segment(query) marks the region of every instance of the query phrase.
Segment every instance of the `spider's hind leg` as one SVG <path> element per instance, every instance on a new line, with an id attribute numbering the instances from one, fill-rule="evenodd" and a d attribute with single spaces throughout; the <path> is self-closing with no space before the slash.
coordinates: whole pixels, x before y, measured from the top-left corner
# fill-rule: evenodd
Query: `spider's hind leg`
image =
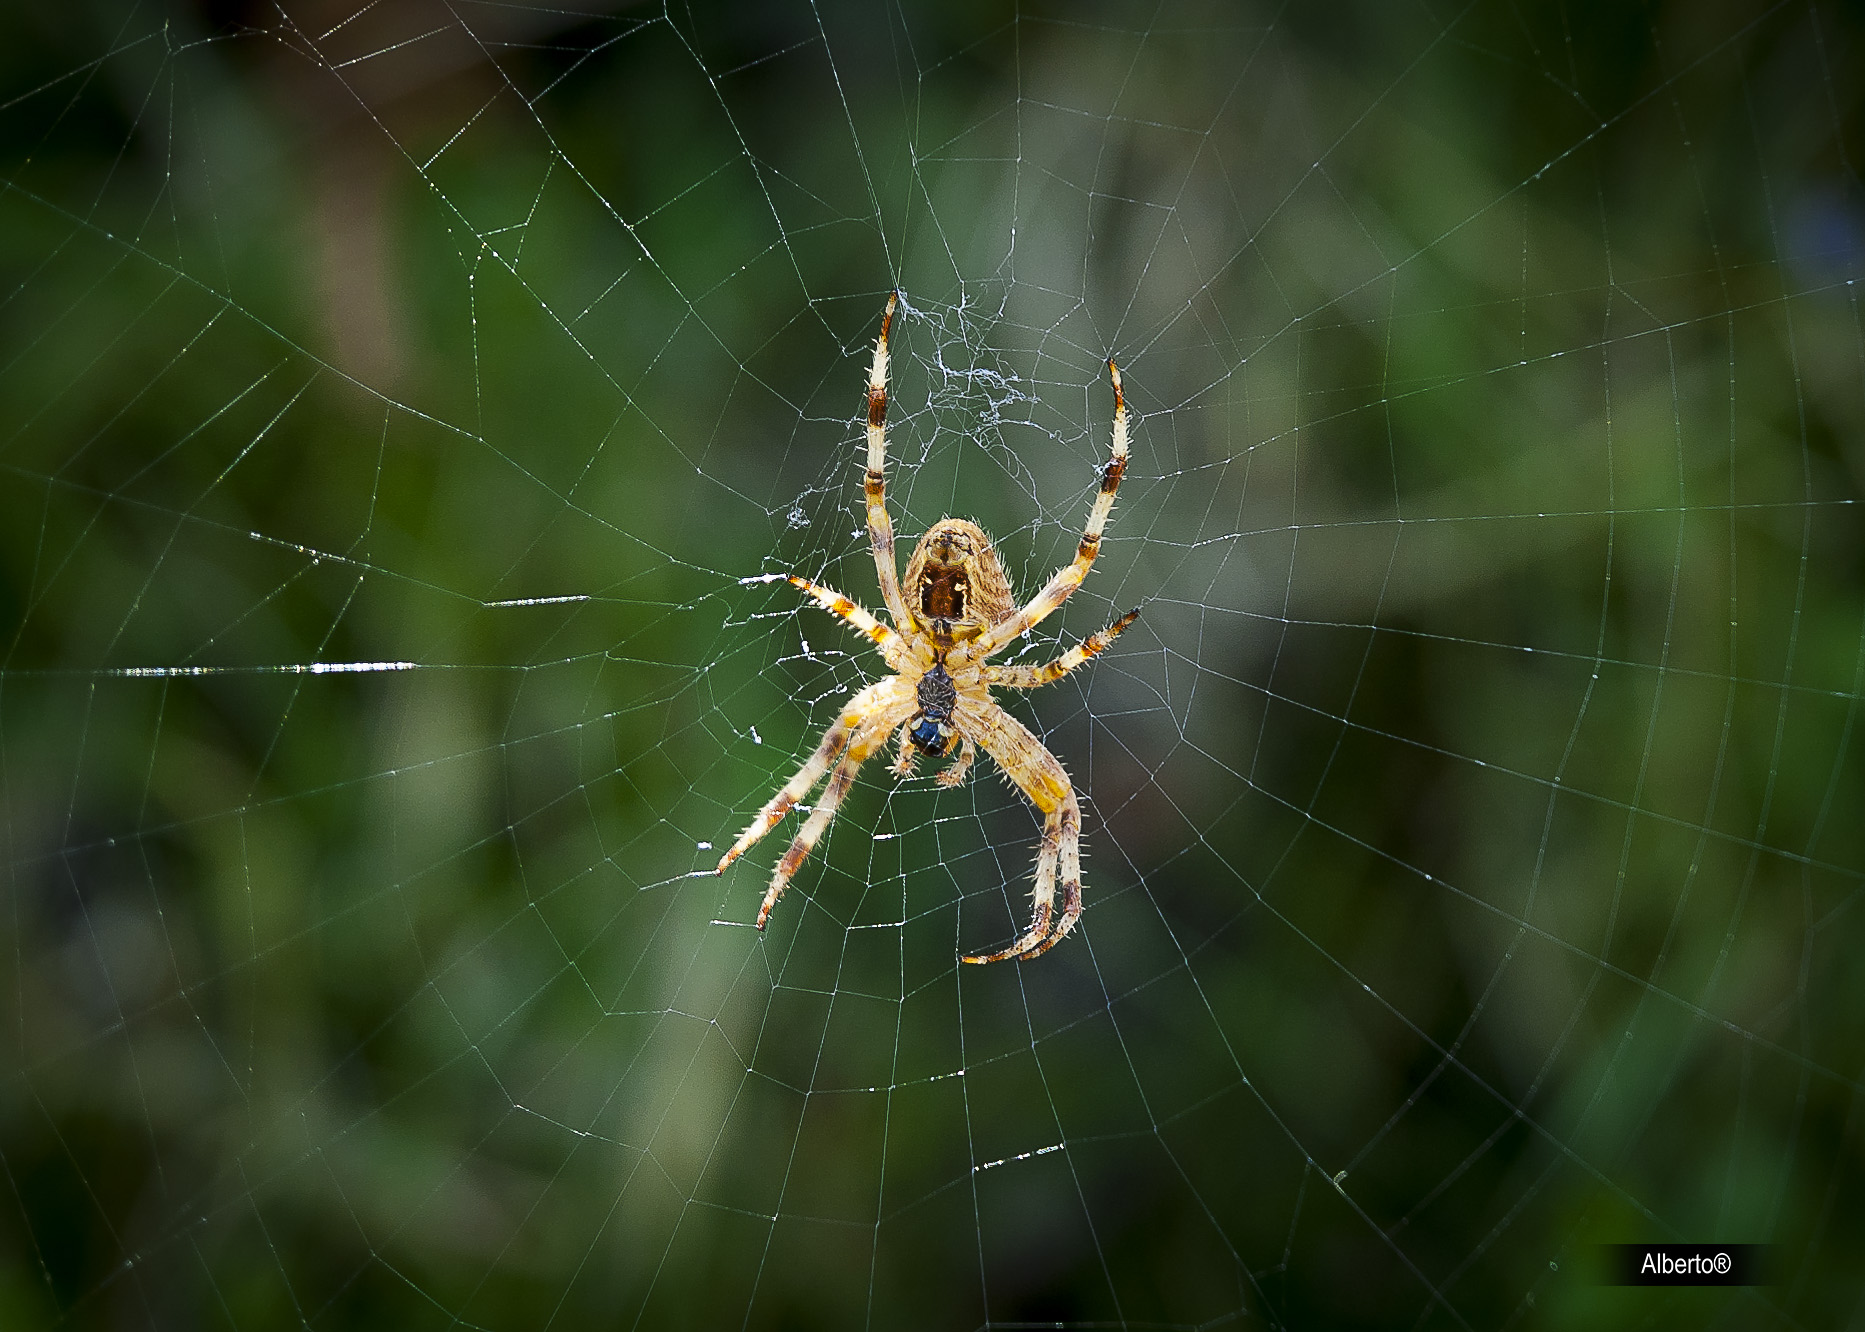
<path id="1" fill-rule="evenodd" d="M 886 445 L 885 424 L 888 396 L 889 331 L 899 298 L 898 290 L 889 295 L 870 372 L 867 405 L 867 462 L 864 480 L 867 527 L 884 606 L 897 627 L 908 628 L 913 624 L 901 591 L 895 553 L 895 538 L 885 502 L 885 463 Z"/>
<path id="2" fill-rule="evenodd" d="M 1129 459 L 1127 414 L 1120 372 L 1111 358 L 1108 366 L 1115 397 L 1115 412 L 1110 457 L 1102 470 L 1099 491 L 1091 507 L 1074 559 L 1055 573 L 1044 587 L 1021 609 L 980 636 L 969 650 L 972 660 L 985 659 L 1047 618 L 1080 586 L 1097 558 L 1105 527 Z"/>

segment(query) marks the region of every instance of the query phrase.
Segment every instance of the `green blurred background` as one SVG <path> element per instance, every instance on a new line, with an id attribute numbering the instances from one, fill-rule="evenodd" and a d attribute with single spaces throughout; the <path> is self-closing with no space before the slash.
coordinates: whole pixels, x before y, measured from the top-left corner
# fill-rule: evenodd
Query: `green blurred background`
<path id="1" fill-rule="evenodd" d="M 0 965 L 0 1327 L 1842 1327 L 1865 1319 L 1865 818 L 1865 521 L 1863 22 L 1839 4 L 1105 5 L 496 5 L 455 0 L 77 1 L 0 12 Z M 1104 357 L 1120 358 L 1135 411 L 1133 464 L 1100 565 L 1019 660 L 1036 661 L 1136 604 L 1144 616 L 1093 668 L 1010 706 L 1065 760 L 1085 796 L 1088 908 L 1078 935 L 1034 964 L 959 969 L 956 954 L 1002 944 L 1025 919 L 1035 820 L 991 773 L 951 793 L 871 767 L 762 937 L 748 928 L 781 835 L 720 880 L 706 871 L 878 661 L 771 575 L 795 570 L 876 601 L 860 520 L 861 382 L 887 290 L 899 284 L 891 498 L 907 538 L 949 511 L 989 526 L 1025 593 L 1071 553 L 1109 437 Z M 1596 1244 L 1640 1240 L 1773 1242 L 1776 1283 L 1746 1290 L 1631 1291 L 1598 1284 Z"/>

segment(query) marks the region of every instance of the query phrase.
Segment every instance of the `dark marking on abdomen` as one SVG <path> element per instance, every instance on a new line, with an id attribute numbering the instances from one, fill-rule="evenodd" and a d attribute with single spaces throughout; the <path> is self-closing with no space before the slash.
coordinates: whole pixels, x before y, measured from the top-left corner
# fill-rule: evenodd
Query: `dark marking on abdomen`
<path id="1" fill-rule="evenodd" d="M 947 620 L 962 619 L 966 614 L 965 601 L 967 586 L 962 570 L 947 568 L 938 568 L 924 575 L 920 592 L 920 612 L 929 618 Z"/>

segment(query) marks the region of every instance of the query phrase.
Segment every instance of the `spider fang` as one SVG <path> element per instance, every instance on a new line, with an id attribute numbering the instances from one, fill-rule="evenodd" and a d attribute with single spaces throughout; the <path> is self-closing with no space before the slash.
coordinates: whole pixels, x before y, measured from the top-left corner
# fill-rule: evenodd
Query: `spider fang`
<path id="1" fill-rule="evenodd" d="M 937 663 L 919 679 L 916 691 L 920 711 L 909 723 L 908 737 L 919 751 L 930 756 L 942 756 L 950 751 L 957 738 L 950 725 L 952 714 L 957 702 L 957 688 L 941 661 Z"/>

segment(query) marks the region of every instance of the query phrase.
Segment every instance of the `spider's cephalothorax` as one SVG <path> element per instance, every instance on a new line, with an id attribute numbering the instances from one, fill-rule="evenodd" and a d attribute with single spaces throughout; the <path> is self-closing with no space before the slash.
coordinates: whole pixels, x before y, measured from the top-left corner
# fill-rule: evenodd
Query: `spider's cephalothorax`
<path id="1" fill-rule="evenodd" d="M 809 760 L 764 807 L 717 864 L 720 873 L 770 830 L 827 775 L 827 786 L 808 819 L 778 864 L 756 920 L 761 931 L 777 901 L 833 817 L 862 763 L 898 732 L 897 775 L 910 776 L 916 756 L 958 757 L 934 779 L 945 787 L 963 782 L 978 747 L 988 752 L 1045 818 L 1035 872 L 1034 917 L 1028 930 L 1003 951 L 961 959 L 979 964 L 1040 955 L 1068 934 L 1082 914 L 1079 802 L 1062 766 L 1036 736 L 994 702 L 991 687 L 1030 689 L 1055 681 L 1101 652 L 1138 616 L 1136 609 L 1042 666 L 994 666 L 987 660 L 1052 614 L 1082 582 L 1092 565 L 1128 459 L 1126 412 L 1119 369 L 1108 361 L 1115 401 L 1112 450 L 1073 561 L 1056 572 L 1029 602 L 1018 608 L 1000 559 L 983 529 L 964 519 L 944 518 L 925 533 L 910 556 L 903 586 L 898 573 L 884 483 L 889 332 L 898 294 L 888 300 L 869 378 L 865 491 L 868 529 L 889 626 L 845 596 L 796 576 L 789 580 L 874 642 L 893 673 L 861 690 L 831 725 Z M 1053 915 L 1057 875 L 1062 881 L 1062 911 Z"/>
<path id="2" fill-rule="evenodd" d="M 935 757 L 945 757 L 959 740 L 951 724 L 958 697 L 956 685 L 942 663 L 937 662 L 921 676 L 916 687 L 916 698 L 920 709 L 906 723 L 905 736 L 921 753 Z"/>

